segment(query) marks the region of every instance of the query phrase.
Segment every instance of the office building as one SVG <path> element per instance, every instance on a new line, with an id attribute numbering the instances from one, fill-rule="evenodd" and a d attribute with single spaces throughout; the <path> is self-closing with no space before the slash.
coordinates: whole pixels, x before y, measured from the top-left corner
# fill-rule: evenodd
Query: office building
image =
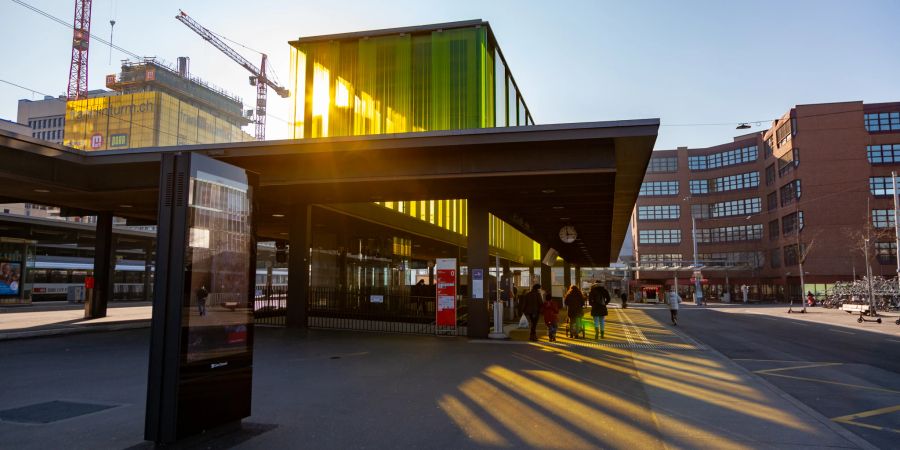
<path id="1" fill-rule="evenodd" d="M 865 275 L 869 266 L 875 275 L 894 276 L 896 269 L 891 172 L 900 169 L 900 103 L 867 104 L 859 101 L 823 104 L 797 105 L 773 123 L 767 131 L 738 136 L 732 142 L 708 148 L 655 151 L 650 161 L 633 216 L 632 231 L 639 271 L 634 285 L 647 297 L 672 288 L 678 276 L 679 290 L 689 299 L 694 289 L 694 229 L 696 229 L 697 266 L 703 266 L 701 283 L 707 298 L 722 299 L 728 291 L 732 300 L 740 294 L 739 286 L 748 285 L 753 300 L 786 300 L 808 291 L 823 296 L 835 281 L 845 281 Z M 799 262 L 803 256 L 804 286 L 800 286 Z"/>

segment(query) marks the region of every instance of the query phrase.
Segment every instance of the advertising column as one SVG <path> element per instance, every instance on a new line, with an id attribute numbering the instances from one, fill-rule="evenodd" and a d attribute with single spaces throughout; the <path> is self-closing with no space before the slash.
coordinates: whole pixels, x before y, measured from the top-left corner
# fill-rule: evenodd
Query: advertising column
<path id="1" fill-rule="evenodd" d="M 441 258 L 436 260 L 436 277 L 437 281 L 436 288 L 436 332 L 438 333 L 451 331 L 455 333 L 457 320 L 456 313 L 456 291 L 457 271 L 455 258 Z"/>

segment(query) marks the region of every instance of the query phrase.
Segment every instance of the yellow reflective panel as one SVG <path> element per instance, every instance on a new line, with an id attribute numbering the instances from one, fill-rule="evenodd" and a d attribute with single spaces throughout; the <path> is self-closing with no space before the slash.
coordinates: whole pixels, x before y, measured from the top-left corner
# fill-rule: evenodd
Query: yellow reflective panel
<path id="1" fill-rule="evenodd" d="M 340 77 L 337 77 L 335 89 L 335 98 L 334 103 L 336 107 L 340 107 L 345 108 L 350 106 L 350 91 L 349 82 Z"/>
<path id="2" fill-rule="evenodd" d="M 315 63 L 313 73 L 313 85 L 312 112 L 313 120 L 312 137 L 327 137 L 329 129 L 329 112 L 331 100 L 330 97 L 330 71 L 319 63 Z"/>

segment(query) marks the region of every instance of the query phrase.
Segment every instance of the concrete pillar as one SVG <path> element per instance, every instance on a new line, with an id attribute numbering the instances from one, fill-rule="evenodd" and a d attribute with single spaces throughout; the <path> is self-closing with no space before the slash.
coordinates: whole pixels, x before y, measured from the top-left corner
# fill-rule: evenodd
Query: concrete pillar
<path id="1" fill-rule="evenodd" d="M 552 296 L 552 266 L 548 266 L 543 264 L 543 260 L 547 253 L 550 248 L 547 244 L 541 244 L 540 250 L 540 254 L 542 259 L 540 263 L 541 265 L 541 276 L 540 283 L 543 289 Z"/>
<path id="2" fill-rule="evenodd" d="M 307 204 L 293 205 L 288 217 L 289 225 L 289 238 L 288 283 L 286 311 L 286 327 L 306 329 L 308 325 L 308 310 L 310 278 L 309 272 L 310 264 L 311 230 L 311 206 Z"/>
<path id="3" fill-rule="evenodd" d="M 564 291 L 568 289 L 572 284 L 571 269 L 571 265 L 568 261 L 564 262 Z"/>
<path id="4" fill-rule="evenodd" d="M 471 199 L 468 201 L 467 222 L 468 226 L 467 245 L 467 264 L 469 277 L 468 281 L 469 291 L 469 303 L 468 308 L 469 312 L 468 335 L 472 337 L 487 337 L 490 326 L 487 305 L 489 289 L 488 277 L 490 264 L 489 257 L 489 214 L 485 202 Z M 479 298 L 475 297 L 479 294 L 474 291 L 473 274 L 476 269 L 481 269 L 484 275 L 483 282 L 483 291 Z"/>
<path id="5" fill-rule="evenodd" d="M 575 266 L 575 285 L 581 288 L 582 284 L 582 280 L 581 267 L 579 266 Z"/>
<path id="6" fill-rule="evenodd" d="M 115 266 L 113 246 L 113 237 L 112 230 L 113 216 L 111 212 L 102 212 L 97 214 L 97 221 L 95 235 L 94 262 L 93 266 L 94 284 L 92 295 L 85 306 L 85 319 L 93 319 L 106 317 L 108 304 L 112 296 L 113 288 L 113 278 Z"/>

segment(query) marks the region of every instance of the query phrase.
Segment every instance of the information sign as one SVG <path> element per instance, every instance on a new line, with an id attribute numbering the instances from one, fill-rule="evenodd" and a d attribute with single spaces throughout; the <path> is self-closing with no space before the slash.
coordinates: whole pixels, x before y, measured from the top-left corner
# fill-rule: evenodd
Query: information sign
<path id="1" fill-rule="evenodd" d="M 456 326 L 456 285 L 457 279 L 456 258 L 440 258 L 436 260 L 436 295 L 437 299 L 436 306 L 436 326 L 441 327 Z"/>
<path id="2" fill-rule="evenodd" d="M 483 269 L 472 269 L 472 297 L 476 299 L 484 299 L 484 273 Z"/>

